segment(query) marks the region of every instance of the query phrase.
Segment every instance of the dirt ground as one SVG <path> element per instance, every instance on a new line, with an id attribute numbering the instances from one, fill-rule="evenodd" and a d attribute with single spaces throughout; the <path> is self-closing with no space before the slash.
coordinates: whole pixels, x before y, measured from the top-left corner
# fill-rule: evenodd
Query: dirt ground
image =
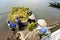
<path id="1" fill-rule="evenodd" d="M 9 30 L 5 31 L 0 31 L 0 40 L 7 40 L 7 38 L 13 33 Z M 49 25 L 50 26 L 57 26 L 55 27 L 51 29 L 49 29 L 53 32 L 59 29 L 60 29 L 60 22 L 57 22 L 57 23 Z"/>
<path id="2" fill-rule="evenodd" d="M 11 34 L 13 32 L 9 31 L 3 31 L 5 32 L 0 32 L 0 40 L 7 40 L 7 39 Z"/>

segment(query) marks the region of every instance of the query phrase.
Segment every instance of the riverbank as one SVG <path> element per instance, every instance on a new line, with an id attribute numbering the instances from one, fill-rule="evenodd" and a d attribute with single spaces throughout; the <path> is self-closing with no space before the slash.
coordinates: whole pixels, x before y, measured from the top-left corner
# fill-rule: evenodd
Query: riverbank
<path id="1" fill-rule="evenodd" d="M 50 27 L 54 27 L 49 30 L 52 32 L 53 32 L 59 29 L 60 29 L 60 21 L 56 22 L 56 21 L 53 23 L 51 23 L 46 26 Z M 6 40 L 8 36 L 9 37 L 11 35 L 11 31 L 9 30 L 3 30 L 5 31 L 1 31 L 0 34 L 0 40 Z"/>
<path id="2" fill-rule="evenodd" d="M 0 40 L 6 40 L 8 36 L 9 37 L 11 34 L 11 32 L 8 27 L 6 23 L 7 17 L 8 14 L 4 14 L 0 16 Z M 49 29 L 53 32 L 60 28 L 60 20 L 56 20 L 50 19 L 51 20 L 47 19 L 46 18 L 48 28 L 49 27 L 53 27 L 53 28 Z M 44 17 L 44 19 L 45 19 L 45 18 Z"/>

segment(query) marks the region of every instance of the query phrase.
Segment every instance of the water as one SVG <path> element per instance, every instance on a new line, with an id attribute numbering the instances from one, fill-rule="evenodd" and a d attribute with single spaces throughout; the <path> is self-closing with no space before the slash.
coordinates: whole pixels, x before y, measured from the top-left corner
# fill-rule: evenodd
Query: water
<path id="1" fill-rule="evenodd" d="M 42 18 L 46 19 L 48 23 L 49 22 L 59 20 L 60 20 L 60 10 L 55 8 L 49 7 L 47 6 L 49 6 L 49 2 L 60 2 L 60 0 L 0 0 L 0 14 L 1 14 L 5 12 L 7 12 L 11 10 L 11 7 L 16 6 L 16 7 L 19 6 L 23 6 L 28 7 L 32 10 L 35 15 L 37 19 Z M 8 13 L 6 14 L 0 15 L 0 29 L 1 33 L 3 31 L 9 30 L 8 29 L 6 22 L 7 17 Z"/>

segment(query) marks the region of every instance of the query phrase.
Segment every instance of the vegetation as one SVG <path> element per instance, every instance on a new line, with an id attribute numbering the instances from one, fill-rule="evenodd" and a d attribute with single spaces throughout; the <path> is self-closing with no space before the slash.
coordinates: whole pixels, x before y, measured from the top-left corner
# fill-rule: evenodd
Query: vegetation
<path id="1" fill-rule="evenodd" d="M 30 23 L 32 24 L 28 24 L 28 28 L 27 26 L 28 30 L 32 31 L 35 27 L 36 27 L 34 22 Z"/>
<path id="2" fill-rule="evenodd" d="M 27 20 L 29 15 L 28 16 L 28 12 L 31 10 L 29 8 L 19 7 L 12 7 L 12 9 L 8 16 L 8 19 L 13 22 L 15 22 L 14 17 L 14 15 L 18 14 L 18 16 L 21 20 L 22 21 L 26 21 Z"/>

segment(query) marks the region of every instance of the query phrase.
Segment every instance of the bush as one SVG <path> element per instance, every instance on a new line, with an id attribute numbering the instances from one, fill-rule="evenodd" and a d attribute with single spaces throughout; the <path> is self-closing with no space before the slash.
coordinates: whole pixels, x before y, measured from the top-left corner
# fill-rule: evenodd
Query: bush
<path id="1" fill-rule="evenodd" d="M 28 30 L 32 31 L 35 27 L 36 27 L 34 22 L 30 23 L 32 24 L 28 24 L 28 28 L 27 26 Z"/>

